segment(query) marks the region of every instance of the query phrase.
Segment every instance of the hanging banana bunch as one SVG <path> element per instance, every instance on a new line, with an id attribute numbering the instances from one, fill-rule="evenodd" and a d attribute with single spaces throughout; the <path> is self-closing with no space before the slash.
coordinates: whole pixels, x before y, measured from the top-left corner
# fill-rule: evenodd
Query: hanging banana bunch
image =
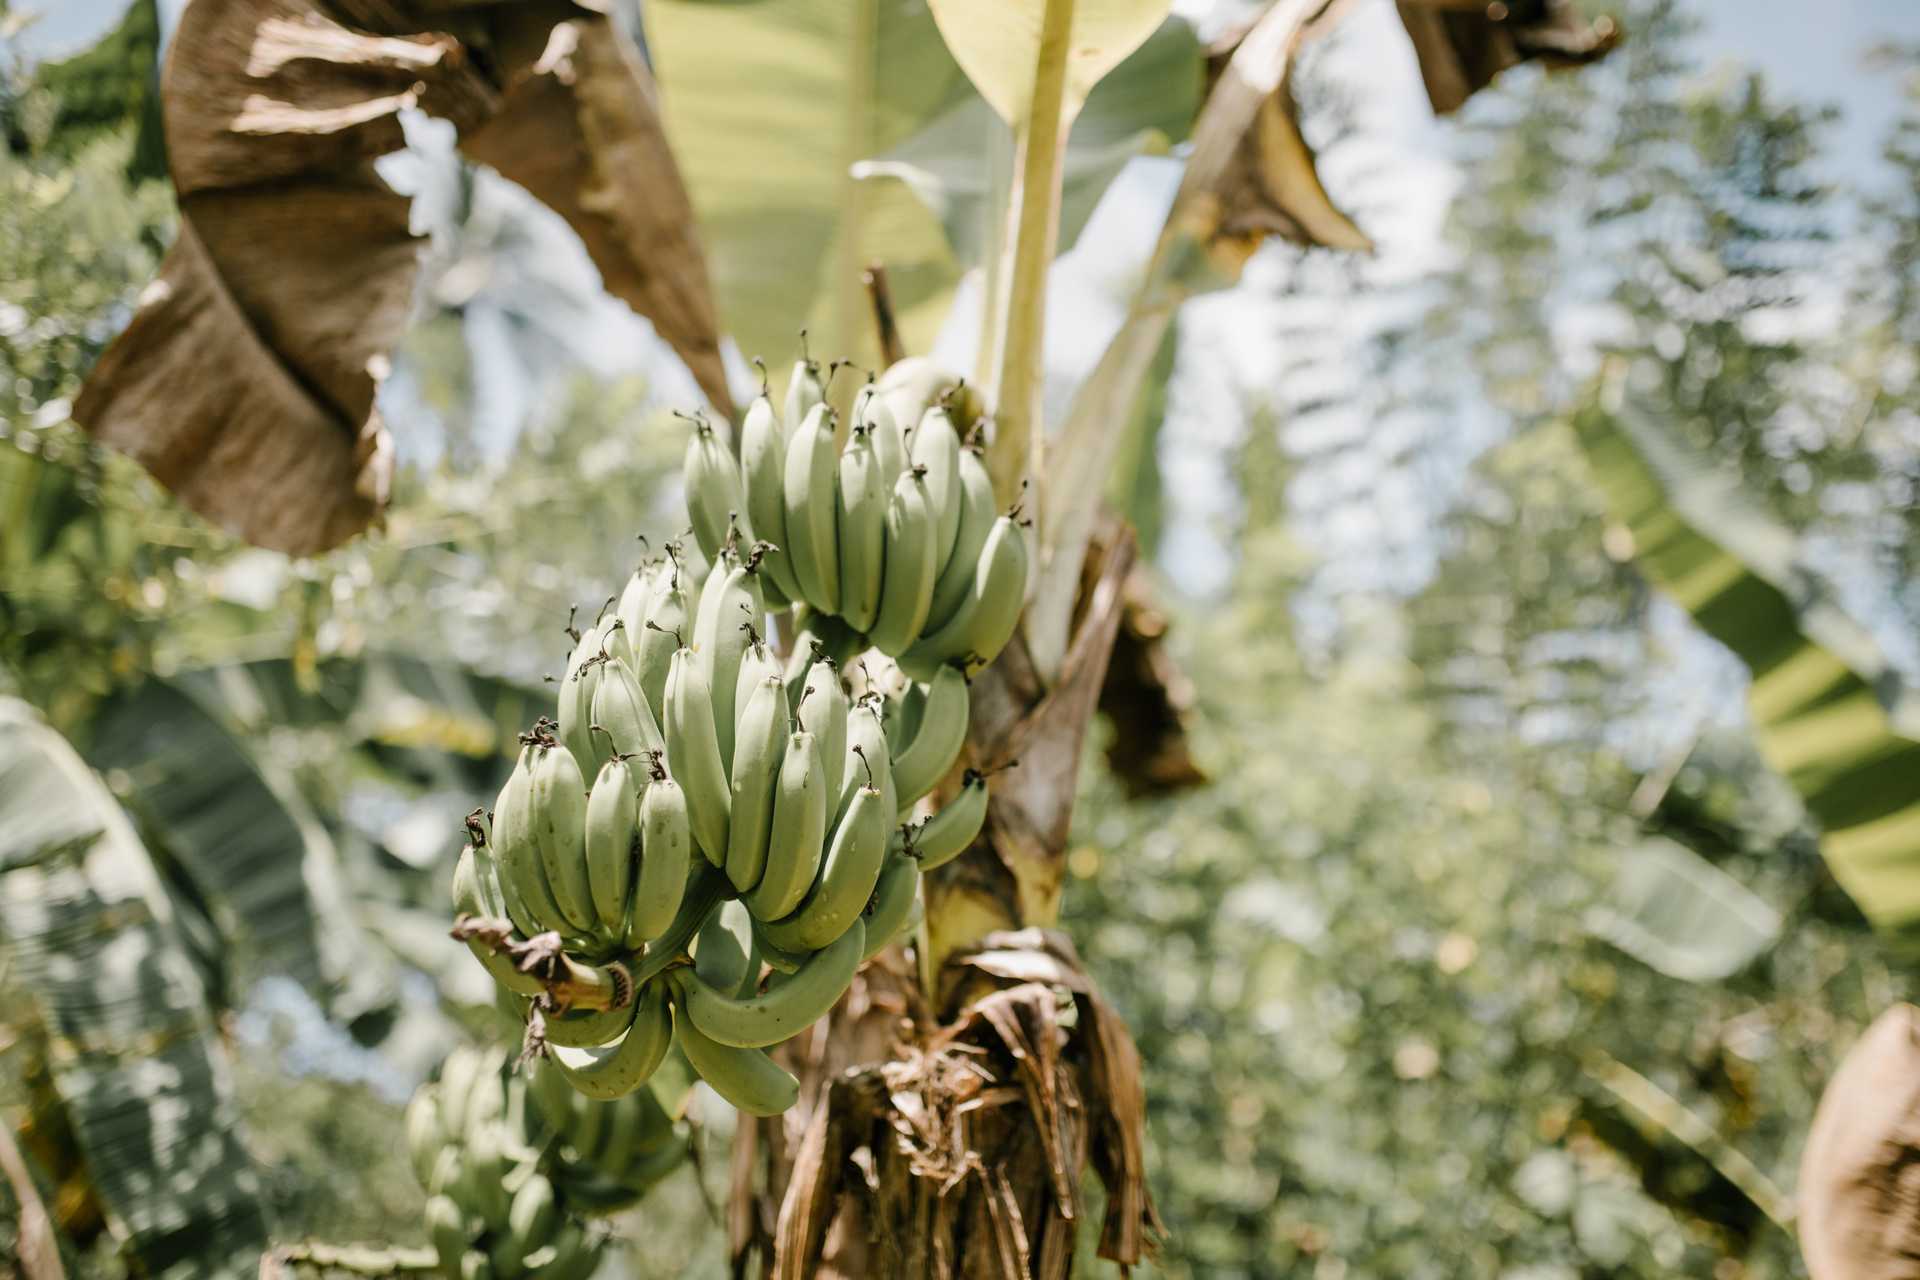
<path id="1" fill-rule="evenodd" d="M 971 414 L 959 384 L 923 361 L 904 361 L 857 395 L 844 447 L 817 366 L 803 359 L 789 386 L 782 419 L 764 388 L 739 426 L 737 458 L 710 424 L 696 417 L 682 476 L 699 562 L 678 542 L 646 561 L 593 623 L 575 632 L 555 716 L 535 723 L 491 815 L 474 814 L 453 883 L 456 929 L 523 1017 L 543 1087 L 605 1102 L 637 1095 L 675 1042 L 698 1074 L 738 1110 L 770 1116 L 794 1104 L 796 1081 L 766 1051 L 824 1017 L 847 989 L 858 967 L 915 924 L 920 871 L 959 855 L 980 833 L 987 810 L 986 778 L 970 770 L 947 805 L 915 822 L 921 802 L 956 768 L 969 717 L 968 672 L 993 659 L 1014 633 L 1026 583 L 1026 542 L 1016 513 L 999 513 L 977 443 L 963 443 L 953 413 Z M 791 640 L 783 659 L 763 639 L 769 616 L 792 610 Z"/>
<path id="2" fill-rule="evenodd" d="M 613 1101 L 593 1101 L 572 1091 L 558 1074 L 537 1064 L 530 1077 L 514 1072 L 504 1050 L 457 1048 L 443 1063 L 438 1081 L 419 1087 L 405 1112 L 405 1135 L 414 1171 L 429 1194 L 423 1216 L 442 1274 L 450 1280 L 538 1276 L 552 1280 L 583 1280 L 597 1269 L 605 1240 L 584 1219 L 628 1208 L 686 1157 L 687 1139 L 647 1089 Z"/>

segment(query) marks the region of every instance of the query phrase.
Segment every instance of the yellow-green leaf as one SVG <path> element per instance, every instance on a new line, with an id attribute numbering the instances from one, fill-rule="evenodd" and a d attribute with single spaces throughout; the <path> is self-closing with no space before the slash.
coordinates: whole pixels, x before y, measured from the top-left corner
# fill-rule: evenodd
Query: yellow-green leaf
<path id="1" fill-rule="evenodd" d="M 1821 848 L 1837 880 L 1877 925 L 1894 928 L 1920 924 L 1920 714 L 1867 633 L 1843 613 L 1801 561 L 1795 536 L 1744 501 L 1725 478 L 1701 464 L 1625 395 L 1613 395 L 1579 413 L 1574 424 L 1610 510 L 1630 534 L 1635 562 L 1646 575 L 1743 661 L 1753 673 L 1748 702 L 1761 754 L 1793 785 L 1822 829 Z"/>
<path id="2" fill-rule="evenodd" d="M 1071 24 L 1065 67 L 1064 118 L 1070 121 L 1097 82 L 1146 40 L 1166 17 L 1171 7 L 1169 0 L 930 0 L 931 8 L 950 49 L 979 92 L 1006 122 L 1017 127 L 1032 111 L 1045 11 L 1050 3 L 1071 5 Z"/>

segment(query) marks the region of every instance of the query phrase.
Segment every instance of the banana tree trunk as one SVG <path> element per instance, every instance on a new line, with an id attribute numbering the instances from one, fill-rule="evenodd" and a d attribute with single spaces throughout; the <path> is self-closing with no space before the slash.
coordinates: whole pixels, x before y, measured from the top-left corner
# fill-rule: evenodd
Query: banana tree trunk
<path id="1" fill-rule="evenodd" d="M 1098 1252 L 1126 1266 L 1142 1260 L 1160 1227 L 1145 1184 L 1144 1101 L 1137 1050 L 1124 1024 L 1095 988 L 1056 922 L 1080 758 L 1119 628 L 1124 583 L 1136 556 L 1132 534 L 1115 523 L 1090 548 L 1083 571 L 1074 637 L 1058 683 L 1044 688 L 1018 639 L 975 683 L 967 763 L 995 775 L 986 829 L 967 854 L 925 877 L 926 922 L 913 953 L 892 947 L 865 969 L 829 1019 L 782 1048 L 785 1062 L 802 1080 L 801 1103 L 781 1117 L 738 1127 L 730 1230 L 735 1272 L 796 1280 L 811 1277 L 1067 1277 L 1084 1209 L 1081 1186 L 1090 1166 L 1107 1190 Z"/>

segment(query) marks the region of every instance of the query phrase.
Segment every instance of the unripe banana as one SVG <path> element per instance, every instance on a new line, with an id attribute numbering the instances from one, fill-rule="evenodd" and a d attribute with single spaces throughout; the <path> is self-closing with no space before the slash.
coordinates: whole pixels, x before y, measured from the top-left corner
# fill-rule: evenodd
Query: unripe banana
<path id="1" fill-rule="evenodd" d="M 884 799 L 889 827 L 897 806 L 897 789 L 892 779 L 891 754 L 886 738 L 877 695 L 862 698 L 848 713 L 846 720 L 847 745 L 842 770 L 844 779 L 830 827 L 839 826 L 856 793 L 869 781 L 880 790 Z"/>
<path id="2" fill-rule="evenodd" d="M 494 830 L 498 847 L 497 863 L 504 903 L 514 927 L 527 939 L 548 931 L 572 932 L 574 927 L 556 902 L 545 871 L 532 788 L 536 752 L 544 749 L 537 746 L 524 746 L 515 769 L 497 801 Z"/>
<path id="3" fill-rule="evenodd" d="M 988 787 L 985 777 L 969 769 L 960 790 L 936 813 L 919 827 L 911 844 L 923 873 L 945 864 L 970 846 L 982 828 L 988 807 Z"/>
<path id="4" fill-rule="evenodd" d="M 920 715 L 918 727 L 903 749 L 893 754 L 890 763 L 898 801 L 904 811 L 936 785 L 954 765 L 965 742 L 970 706 L 969 688 L 966 678 L 956 667 L 942 667 L 926 687 L 925 704 Z"/>
<path id="5" fill-rule="evenodd" d="M 496 919 L 506 916 L 504 901 L 500 888 L 492 822 L 485 809 L 475 809 L 465 821 L 473 854 L 474 889 L 479 908 L 461 907 L 456 901 L 456 912 L 464 910 Z"/>
<path id="6" fill-rule="evenodd" d="M 875 385 L 880 397 L 903 426 L 918 423 L 929 406 L 960 385 L 960 379 L 929 357 L 915 356 L 896 361 L 883 372 Z"/>
<path id="7" fill-rule="evenodd" d="M 759 968 L 750 915 L 739 899 L 725 902 L 701 928 L 695 945 L 693 970 L 707 986 L 731 993 L 741 991 L 758 982 Z"/>
<path id="8" fill-rule="evenodd" d="M 601 767 L 587 801 L 584 848 L 591 899 L 602 936 L 623 939 L 628 919 L 628 903 L 633 881 L 639 830 L 638 819 L 639 803 L 633 771 L 625 757 L 616 757 Z"/>
<path id="9" fill-rule="evenodd" d="M 435 1163 L 448 1141 L 448 1135 L 442 1125 L 439 1104 L 439 1087 L 434 1084 L 425 1084 L 416 1089 L 404 1112 L 403 1125 L 410 1163 L 418 1181 L 424 1186 L 429 1180 Z"/>
<path id="10" fill-rule="evenodd" d="M 909 463 L 924 468 L 930 507 L 937 527 L 935 537 L 935 577 L 946 566 L 954 550 L 962 512 L 962 495 L 959 474 L 960 436 L 946 409 L 936 404 L 921 419 L 910 438 Z"/>
<path id="11" fill-rule="evenodd" d="M 469 1049 L 457 1049 L 446 1057 L 441 1066 L 438 1084 L 438 1100 L 442 1126 L 449 1138 L 456 1138 L 465 1131 L 468 1102 L 482 1066 L 481 1054 Z"/>
<path id="12" fill-rule="evenodd" d="M 778 920 L 797 908 L 812 885 L 820 865 L 830 793 L 819 738 L 802 729 L 789 735 L 776 787 L 765 869 L 754 889 L 745 896 L 752 913 L 764 920 Z M 844 734 L 844 716 L 840 723 Z"/>
<path id="13" fill-rule="evenodd" d="M 789 601 L 800 599 L 800 591 L 787 550 L 784 480 L 787 439 L 765 391 L 749 405 L 740 433 L 741 468 L 747 518 L 757 539 L 769 541 L 775 549 L 768 551 L 763 566 L 772 585 Z"/>
<path id="14" fill-rule="evenodd" d="M 735 706 L 738 715 L 742 716 L 754 690 L 767 678 L 785 683 L 784 669 L 771 650 L 763 642 L 756 642 L 748 646 L 742 657 L 736 682 Z"/>
<path id="15" fill-rule="evenodd" d="M 617 752 L 621 756 L 641 756 L 665 749 L 664 736 L 635 674 L 626 661 L 615 658 L 604 664 L 593 702 L 594 727 L 601 732 L 594 732 L 596 751 L 590 759 L 594 768 Z"/>
<path id="16" fill-rule="evenodd" d="M 635 1015 L 635 1006 L 631 1002 L 618 1008 L 594 1009 L 575 1009 L 544 1015 L 544 1038 L 549 1045 L 573 1048 L 584 1048 L 610 1044 L 625 1034 Z"/>
<path id="17" fill-rule="evenodd" d="M 937 526 L 930 496 L 918 468 L 903 472 L 896 482 L 886 512 L 885 562 L 880 611 L 867 635 L 872 646 L 891 656 L 899 653 L 914 643 L 925 623 L 937 569 Z"/>
<path id="18" fill-rule="evenodd" d="M 681 1011 L 675 1011 L 674 1028 L 689 1064 L 723 1099 L 745 1114 L 763 1117 L 777 1115 L 791 1108 L 798 1099 L 798 1081 L 761 1050 L 748 1050 L 722 1045 L 703 1035 Z"/>
<path id="19" fill-rule="evenodd" d="M 830 814 L 837 812 L 845 773 L 849 702 L 837 665 L 829 660 L 818 660 L 808 670 L 795 709 L 796 726 L 813 734 L 819 746 L 823 767 L 821 776 Z"/>
<path id="20" fill-rule="evenodd" d="M 530 800 L 534 829 L 551 894 L 572 932 L 583 934 L 591 930 L 594 914 L 584 855 L 585 783 L 575 757 L 563 744 L 538 750 L 533 764 Z"/>
<path id="21" fill-rule="evenodd" d="M 787 1040 L 825 1015 L 848 988 L 865 950 L 865 928 L 858 913 L 842 934 L 812 956 L 792 975 L 777 975 L 760 994 L 736 998 L 731 991 L 710 986 L 697 972 L 679 971 L 672 973 L 683 1008 L 696 1028 L 718 1043 L 740 1048 L 761 1048 Z"/>
<path id="22" fill-rule="evenodd" d="M 747 518 L 739 471 L 725 443 L 704 418 L 698 419 L 688 445 L 682 476 L 687 504 L 696 542 L 709 563 L 717 562 L 733 523 Z M 751 542 L 750 528 L 741 530 Z"/>
<path id="23" fill-rule="evenodd" d="M 739 669 L 765 615 L 764 601 L 758 583 L 756 560 L 717 568 L 704 589 L 696 625 L 694 642 L 711 695 L 716 732 L 723 765 L 731 767 L 736 718 L 740 709 L 736 705 Z"/>
<path id="24" fill-rule="evenodd" d="M 998 517 L 998 506 L 991 479 L 979 449 L 968 445 L 960 451 L 957 466 L 960 519 L 952 550 L 937 579 L 926 625 L 928 631 L 936 630 L 946 624 L 967 597 L 973 585 L 981 553 Z"/>
<path id="25" fill-rule="evenodd" d="M 887 696 L 883 716 L 890 753 L 896 756 L 910 743 L 917 732 L 925 709 L 928 686 L 924 683 L 909 681 L 903 690 Z"/>
<path id="26" fill-rule="evenodd" d="M 766 935 L 777 945 L 789 951 L 817 951 L 835 940 L 859 919 L 873 892 L 884 859 L 893 810 L 877 787 L 862 785 L 856 790 L 845 815 L 835 833 L 818 881 L 795 914 L 765 926 Z"/>
<path id="27" fill-rule="evenodd" d="M 775 972 L 786 974 L 796 973 L 812 953 L 804 951 L 789 951 L 775 943 L 767 936 L 765 921 L 756 915 L 754 919 L 754 939 L 757 952 L 762 962 Z"/>
<path id="28" fill-rule="evenodd" d="M 544 985 L 536 978 L 519 970 L 510 957 L 503 955 L 476 939 L 469 939 L 467 945 L 474 956 L 503 989 L 522 995 L 534 995 L 544 990 Z M 464 849 L 456 866 L 453 889 L 455 915 L 493 915 L 483 912 L 475 884 L 473 850 L 470 846 Z"/>
<path id="29" fill-rule="evenodd" d="M 610 613 L 604 617 L 598 627 L 601 656 L 623 660 L 631 669 L 635 663 L 635 652 L 623 620 L 615 614 Z"/>
<path id="30" fill-rule="evenodd" d="M 902 931 L 911 917 L 919 881 L 919 866 L 912 858 L 891 852 L 883 867 L 866 914 L 862 963 L 878 954 Z"/>
<path id="31" fill-rule="evenodd" d="M 711 694 L 694 650 L 683 648 L 674 653 L 665 694 L 667 703 L 666 732 L 668 755 L 685 794 L 692 833 L 703 854 L 717 867 L 725 868 L 731 785 L 718 747 Z"/>
<path id="32" fill-rule="evenodd" d="M 559 689 L 557 737 L 581 760 L 592 759 L 595 748 L 591 738 L 590 726 L 593 721 L 592 704 L 602 673 L 600 657 L 603 647 L 599 626 L 586 626 L 571 656 Z"/>
<path id="33" fill-rule="evenodd" d="M 724 871 L 698 859 L 686 887 L 680 909 L 665 932 L 645 949 L 645 953 L 633 958 L 631 974 L 637 989 L 642 988 L 658 975 L 681 960 L 704 922 L 732 893 Z"/>
<path id="34" fill-rule="evenodd" d="M 632 950 L 663 935 L 679 912 L 691 869 L 692 839 L 685 793 L 656 763 L 656 772 L 643 793 L 639 808 L 641 861 L 626 925 L 625 943 Z"/>
<path id="35" fill-rule="evenodd" d="M 505 1171 L 505 1162 L 500 1138 L 501 1126 L 497 1116 L 479 1124 L 470 1123 L 464 1159 L 473 1172 L 472 1184 L 480 1200 L 481 1216 L 491 1222 L 503 1221 L 509 1213 L 510 1202 L 501 1185 L 500 1178 Z"/>
<path id="36" fill-rule="evenodd" d="M 466 1214 L 448 1195 L 436 1194 L 429 1198 L 423 1210 L 423 1216 L 430 1240 L 444 1274 L 450 1277 L 459 1277 L 462 1257 L 471 1239 Z"/>
<path id="37" fill-rule="evenodd" d="M 504 1230 L 495 1237 L 489 1253 L 497 1272 L 502 1275 L 518 1275 L 524 1266 L 528 1255 L 548 1242 L 559 1222 L 558 1204 L 551 1181 L 543 1174 L 535 1173 L 522 1184 L 514 1195 Z"/>
<path id="38" fill-rule="evenodd" d="M 554 1047 L 549 1050 L 550 1059 L 574 1088 L 587 1097 L 604 1101 L 625 1096 L 642 1086 L 663 1061 L 674 1030 L 668 1010 L 667 982 L 648 982 L 635 1000 L 636 1010 L 632 1024 L 622 1039 L 603 1047 Z"/>
<path id="39" fill-rule="evenodd" d="M 821 404 L 825 397 L 825 389 L 819 376 L 819 365 L 803 354 L 802 358 L 795 363 L 786 390 L 784 402 L 784 421 L 789 427 L 802 421 L 808 413 Z"/>
<path id="40" fill-rule="evenodd" d="M 692 630 L 697 611 L 695 598 L 687 588 L 688 574 L 674 558 L 662 569 L 663 583 L 651 601 L 649 611 L 635 642 L 635 672 L 657 723 L 665 722 L 664 688 L 673 652 L 692 639 Z"/>
<path id="41" fill-rule="evenodd" d="M 1022 613 L 1028 566 L 1028 555 L 1023 531 L 1010 516 L 997 517 L 976 566 L 973 585 L 951 619 L 938 630 L 923 637 L 899 658 L 901 668 L 919 680 L 929 678 L 938 665 L 963 662 L 970 671 L 993 661 L 1011 638 Z"/>
<path id="42" fill-rule="evenodd" d="M 783 488 L 789 555 L 797 583 L 806 602 L 828 613 L 837 614 L 841 608 L 836 523 L 837 450 L 831 410 L 818 403 L 800 419 L 789 440 Z"/>
<path id="43" fill-rule="evenodd" d="M 880 607 L 885 551 L 886 517 L 891 486 L 867 425 L 857 423 L 838 464 L 837 523 L 841 615 L 852 629 L 863 633 L 873 626 Z"/>
<path id="44" fill-rule="evenodd" d="M 546 1249 L 528 1259 L 529 1265 L 541 1280 L 587 1280 L 598 1268 L 601 1251 L 588 1235 L 583 1225 L 575 1220 L 560 1225 Z"/>
<path id="45" fill-rule="evenodd" d="M 739 736 L 731 771 L 731 803 L 726 870 L 737 891 L 747 893 L 757 885 L 765 868 L 776 788 L 790 724 L 784 685 L 777 676 L 770 676 L 754 691 L 743 710 L 739 724 Z"/>
<path id="46" fill-rule="evenodd" d="M 477 1249 L 469 1248 L 460 1259 L 457 1272 L 449 1272 L 449 1276 L 457 1276 L 459 1280 L 496 1280 L 498 1273 L 489 1257 Z"/>
<path id="47" fill-rule="evenodd" d="M 868 428 L 880 465 L 882 482 L 887 490 L 909 463 L 903 427 L 884 398 L 873 387 L 864 390 L 856 407 L 856 421 Z"/>
<path id="48" fill-rule="evenodd" d="M 644 624 L 661 584 L 660 576 L 661 562 L 648 559 L 630 576 L 619 597 L 615 611 L 629 642 L 636 650 L 640 639 L 644 632 Z"/>

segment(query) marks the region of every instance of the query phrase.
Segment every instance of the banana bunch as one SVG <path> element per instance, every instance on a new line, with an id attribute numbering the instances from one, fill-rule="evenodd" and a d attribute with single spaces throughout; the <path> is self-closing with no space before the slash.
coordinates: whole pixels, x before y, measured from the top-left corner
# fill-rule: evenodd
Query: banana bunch
<path id="1" fill-rule="evenodd" d="M 584 1099 L 617 1100 L 638 1091 L 676 1042 L 695 1071 L 740 1111 L 769 1116 L 792 1106 L 798 1085 L 766 1052 L 828 1013 L 861 965 L 914 923 L 920 872 L 957 856 L 979 835 L 987 809 L 986 778 L 970 771 L 949 803 L 915 822 L 922 801 L 956 766 L 971 709 L 966 669 L 999 653 L 1019 613 L 1026 572 L 1023 532 L 1012 518 L 995 514 L 984 469 L 939 406 L 922 412 L 912 433 L 899 430 L 892 405 L 923 404 L 941 389 L 921 367 L 865 390 L 847 451 L 837 450 L 816 371 L 804 361 L 787 402 L 801 429 L 787 442 L 764 393 L 743 427 L 741 464 L 704 424 L 689 449 L 685 487 L 703 569 L 676 542 L 643 564 L 592 624 L 575 632 L 554 718 L 537 720 L 491 815 L 476 815 L 453 880 L 456 912 L 488 923 L 492 938 L 460 933 L 529 1023 L 529 1040 L 544 1052 L 542 1081 L 562 1081 Z M 561 969 L 612 990 L 603 1008 L 570 1008 L 555 1002 Z M 769 614 L 806 601 L 784 661 L 762 639 Z M 839 615 L 818 603 L 821 572 L 851 590 Z M 936 471 L 951 478 L 955 501 L 935 500 L 928 480 Z M 767 487 L 818 472 L 823 487 Z"/>
<path id="2" fill-rule="evenodd" d="M 449 1055 L 437 1082 L 420 1087 L 405 1114 L 405 1134 L 414 1171 L 430 1194 L 423 1214 L 442 1274 L 450 1280 L 507 1280 L 536 1275 L 550 1280 L 584 1280 L 597 1268 L 603 1244 L 577 1216 L 590 1206 L 575 1204 L 558 1175 L 565 1165 L 550 1158 L 544 1149 L 546 1124 L 529 1106 L 526 1083 L 509 1072 L 504 1052 L 462 1048 Z M 624 1170 L 637 1162 L 631 1154 L 595 1149 L 595 1161 Z M 637 1138 L 645 1113 L 635 1104 L 636 1119 L 626 1124 Z"/>
<path id="3" fill-rule="evenodd" d="M 964 441 L 961 422 L 970 416 L 963 386 L 923 359 L 902 360 L 857 394 L 844 438 L 815 363 L 805 357 L 795 366 L 780 415 L 764 386 L 741 422 L 737 459 L 707 422 L 699 419 L 685 459 L 684 480 L 694 537 L 711 562 L 734 537 L 764 547 L 765 603 L 776 611 L 796 605 L 801 629 L 841 656 L 870 647 L 896 660 L 912 678 L 924 680 L 949 663 L 969 670 L 990 663 L 1012 637 L 1024 603 L 1029 557 L 1017 511 L 1000 513 L 976 437 Z"/>

